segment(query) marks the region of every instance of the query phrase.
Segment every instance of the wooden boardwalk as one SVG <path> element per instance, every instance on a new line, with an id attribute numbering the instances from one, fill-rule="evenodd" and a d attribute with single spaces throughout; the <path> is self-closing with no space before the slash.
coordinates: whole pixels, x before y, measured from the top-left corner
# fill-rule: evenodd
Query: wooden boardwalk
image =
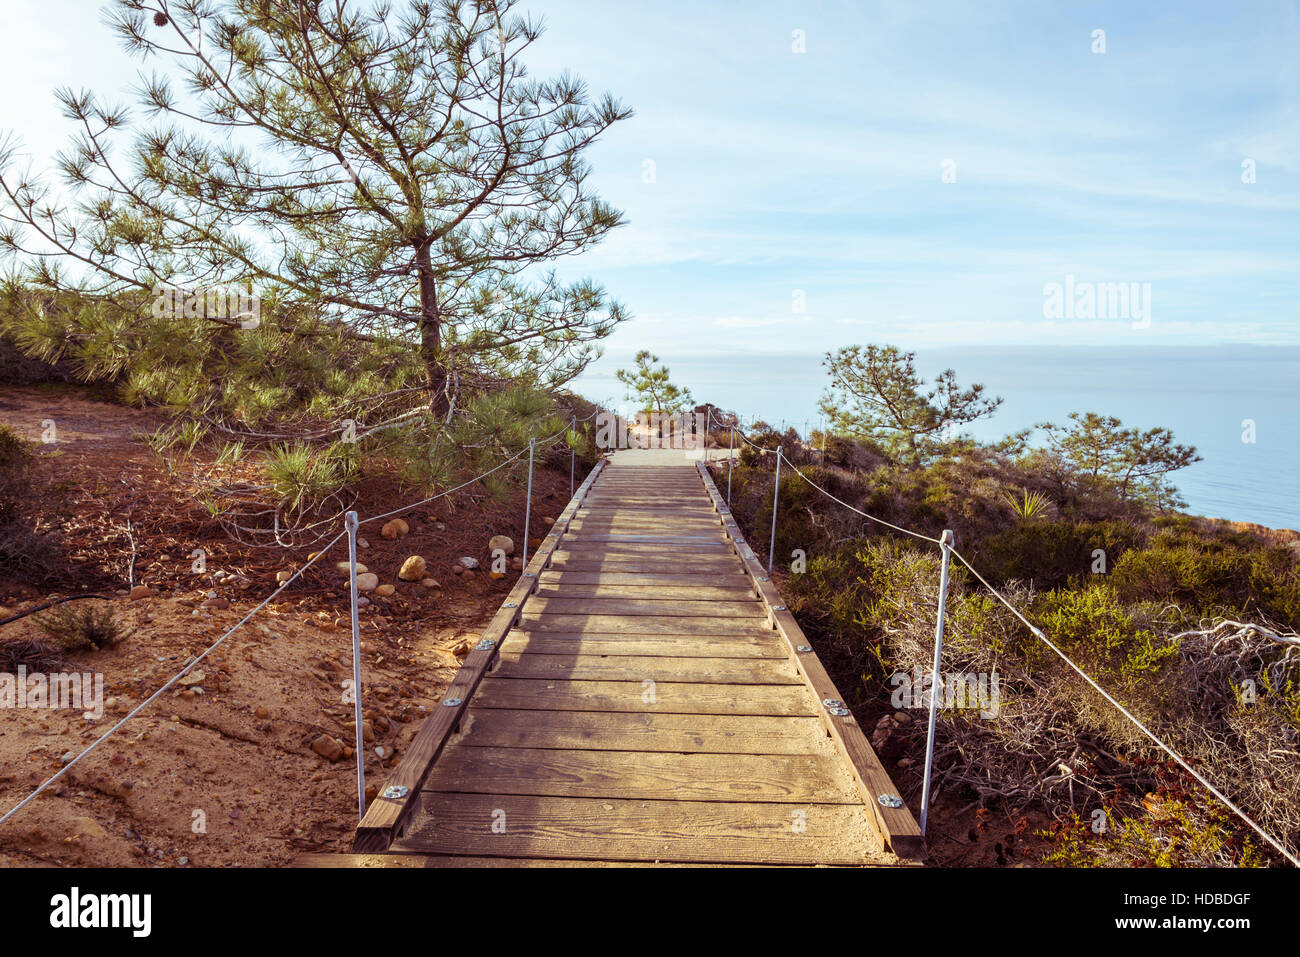
<path id="1" fill-rule="evenodd" d="M 353 854 L 310 860 L 317 865 L 442 866 L 640 864 L 892 865 L 921 855 L 919 831 L 907 808 L 888 808 L 878 798 L 898 793 L 851 715 L 836 714 L 839 696 L 739 530 L 705 469 L 677 452 L 645 464 L 600 463 L 566 508 L 389 780 L 357 831 Z"/>

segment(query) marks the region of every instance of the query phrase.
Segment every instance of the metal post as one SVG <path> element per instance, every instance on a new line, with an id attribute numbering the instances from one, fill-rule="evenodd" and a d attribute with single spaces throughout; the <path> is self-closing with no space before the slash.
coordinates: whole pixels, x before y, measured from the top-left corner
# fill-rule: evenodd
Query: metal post
<path id="1" fill-rule="evenodd" d="M 362 692 L 360 652 L 357 568 L 357 547 L 358 513 L 350 510 L 345 516 L 345 526 L 348 538 L 352 643 L 353 647 L 353 685 L 355 733 L 355 753 L 357 764 L 357 787 L 359 819 L 364 818 L 366 807 L 364 757 L 364 742 L 362 708 Z"/>
<path id="2" fill-rule="evenodd" d="M 576 429 L 576 414 L 572 418 L 571 429 L 572 435 L 570 439 L 571 457 L 570 484 L 570 499 L 574 494 L 574 482 L 576 451 L 575 449 L 577 436 Z"/>
<path id="3" fill-rule="evenodd" d="M 777 518 L 777 510 L 779 494 L 779 485 L 782 454 L 782 447 L 776 449 L 777 459 L 774 487 L 773 511 L 769 554 L 768 577 L 771 578 L 773 567 L 775 541 Z"/>
<path id="4" fill-rule="evenodd" d="M 533 477 L 535 438 L 530 438 L 526 506 L 526 512 L 522 559 L 522 563 L 526 569 L 528 562 L 528 553 L 530 526 L 531 500 L 531 493 Z"/>
<path id="5" fill-rule="evenodd" d="M 732 472 L 734 468 L 734 447 L 735 425 L 734 420 L 730 428 L 728 470 L 727 501 L 728 508 L 730 506 L 731 498 L 732 476 Z"/>
<path id="6" fill-rule="evenodd" d="M 930 693 L 926 753 L 921 804 L 920 826 L 921 834 L 925 836 L 929 805 L 932 767 L 938 703 L 941 686 L 940 670 L 951 552 L 954 541 L 952 530 L 945 530 L 941 536 L 940 545 L 942 554 L 940 588 L 938 602 L 935 644 Z"/>

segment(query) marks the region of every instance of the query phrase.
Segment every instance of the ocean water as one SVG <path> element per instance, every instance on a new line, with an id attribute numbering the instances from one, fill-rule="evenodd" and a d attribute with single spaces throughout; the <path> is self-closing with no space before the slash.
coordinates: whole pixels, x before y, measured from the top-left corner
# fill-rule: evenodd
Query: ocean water
<path id="1" fill-rule="evenodd" d="M 994 416 L 969 427 L 977 439 L 988 440 L 1043 421 L 1064 422 L 1071 411 L 1116 415 L 1126 426 L 1170 428 L 1178 442 L 1196 446 L 1204 460 L 1172 476 L 1191 513 L 1282 528 L 1300 528 L 1300 348 L 1232 345 L 1211 347 L 1147 347 L 1132 349 L 1089 347 L 968 347 L 917 351 L 917 370 L 928 378 L 951 366 L 962 384 L 980 382 L 1005 401 Z M 817 403 L 828 381 L 819 355 L 738 354 L 727 356 L 672 356 L 661 353 L 675 381 L 690 387 L 696 399 L 800 430 L 818 427 Z M 578 391 L 596 400 L 621 399 L 622 390 L 612 376 L 619 363 L 604 358 L 575 384 Z"/>

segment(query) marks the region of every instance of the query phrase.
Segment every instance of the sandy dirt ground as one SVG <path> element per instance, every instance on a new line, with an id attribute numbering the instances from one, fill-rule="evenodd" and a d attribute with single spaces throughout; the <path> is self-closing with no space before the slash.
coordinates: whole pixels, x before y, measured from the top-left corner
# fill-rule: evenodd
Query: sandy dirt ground
<path id="1" fill-rule="evenodd" d="M 304 852 L 347 851 L 357 818 L 354 724 L 347 692 L 353 669 L 345 576 L 334 566 L 347 556 L 342 542 L 187 676 L 122 727 L 0 828 L 0 865 L 205 866 L 285 865 Z M 311 550 L 248 549 L 236 544 L 170 485 L 140 437 L 158 425 L 155 416 L 59 389 L 7 387 L 0 395 L 0 421 L 37 441 L 53 420 L 58 441 L 40 447 L 40 530 L 60 533 L 65 553 L 59 573 L 39 590 L 18 581 L 0 581 L 0 619 L 57 596 L 100 593 L 134 634 L 113 649 L 70 656 L 64 670 L 102 674 L 105 709 L 99 718 L 70 708 L 0 710 L 0 814 L 17 804 L 208 647 L 276 588 L 276 573 L 304 565 Z M 395 540 L 381 538 L 377 525 L 363 529 L 359 560 L 397 590 L 391 597 L 372 596 L 361 614 L 366 777 L 372 793 L 401 755 L 518 573 L 494 581 L 481 571 L 456 576 L 450 570 L 461 556 L 475 557 L 487 568 L 487 538 L 500 532 L 522 542 L 523 500 L 492 504 L 473 492 L 405 513 L 410 533 Z M 564 472 L 539 471 L 533 499 L 533 523 L 557 516 L 570 496 L 566 458 Z M 420 498 L 420 494 L 378 481 L 364 490 L 356 506 L 363 518 Z M 397 570 L 411 554 L 425 558 L 438 588 L 398 581 Z M 40 635 L 33 616 L 0 627 L 0 641 Z M 334 761 L 312 749 L 326 736 L 348 750 Z M 127 581 L 151 587 L 149 598 L 127 598 Z M 204 571 L 196 573 L 191 555 L 196 547 L 206 552 Z"/>

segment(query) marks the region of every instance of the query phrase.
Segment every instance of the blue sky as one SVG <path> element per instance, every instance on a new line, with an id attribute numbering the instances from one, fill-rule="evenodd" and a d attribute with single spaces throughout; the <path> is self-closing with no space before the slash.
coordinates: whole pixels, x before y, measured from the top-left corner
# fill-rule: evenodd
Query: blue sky
<path id="1" fill-rule="evenodd" d="M 888 342 L 919 349 L 966 344 L 1202 345 L 1229 342 L 1300 344 L 1296 302 L 1300 300 L 1300 12 L 1295 2 L 1203 3 L 605 2 L 538 1 L 529 5 L 550 27 L 529 61 L 536 75 L 568 69 L 628 102 L 638 116 L 608 132 L 590 155 L 600 194 L 626 212 L 630 225 L 562 270 L 599 279 L 637 318 L 615 333 L 592 376 L 604 380 L 640 346 L 652 347 L 664 360 L 721 353 L 815 354 L 852 342 Z M 0 127 L 18 132 L 38 161 L 66 143 L 67 128 L 49 91 L 57 84 L 122 90 L 136 71 L 87 0 L 8 0 L 0 53 L 0 78 L 7 91 Z M 1044 319 L 1044 284 L 1076 281 L 1151 283 L 1151 324 L 1139 329 L 1127 320 Z M 1244 159 L 1254 160 L 1257 182 L 1242 183 Z M 1105 30 L 1106 53 L 1092 53 L 1096 29 Z M 942 182 L 945 160 L 955 163 L 956 182 Z M 802 31 L 807 52 L 794 53 L 795 31 Z"/>

